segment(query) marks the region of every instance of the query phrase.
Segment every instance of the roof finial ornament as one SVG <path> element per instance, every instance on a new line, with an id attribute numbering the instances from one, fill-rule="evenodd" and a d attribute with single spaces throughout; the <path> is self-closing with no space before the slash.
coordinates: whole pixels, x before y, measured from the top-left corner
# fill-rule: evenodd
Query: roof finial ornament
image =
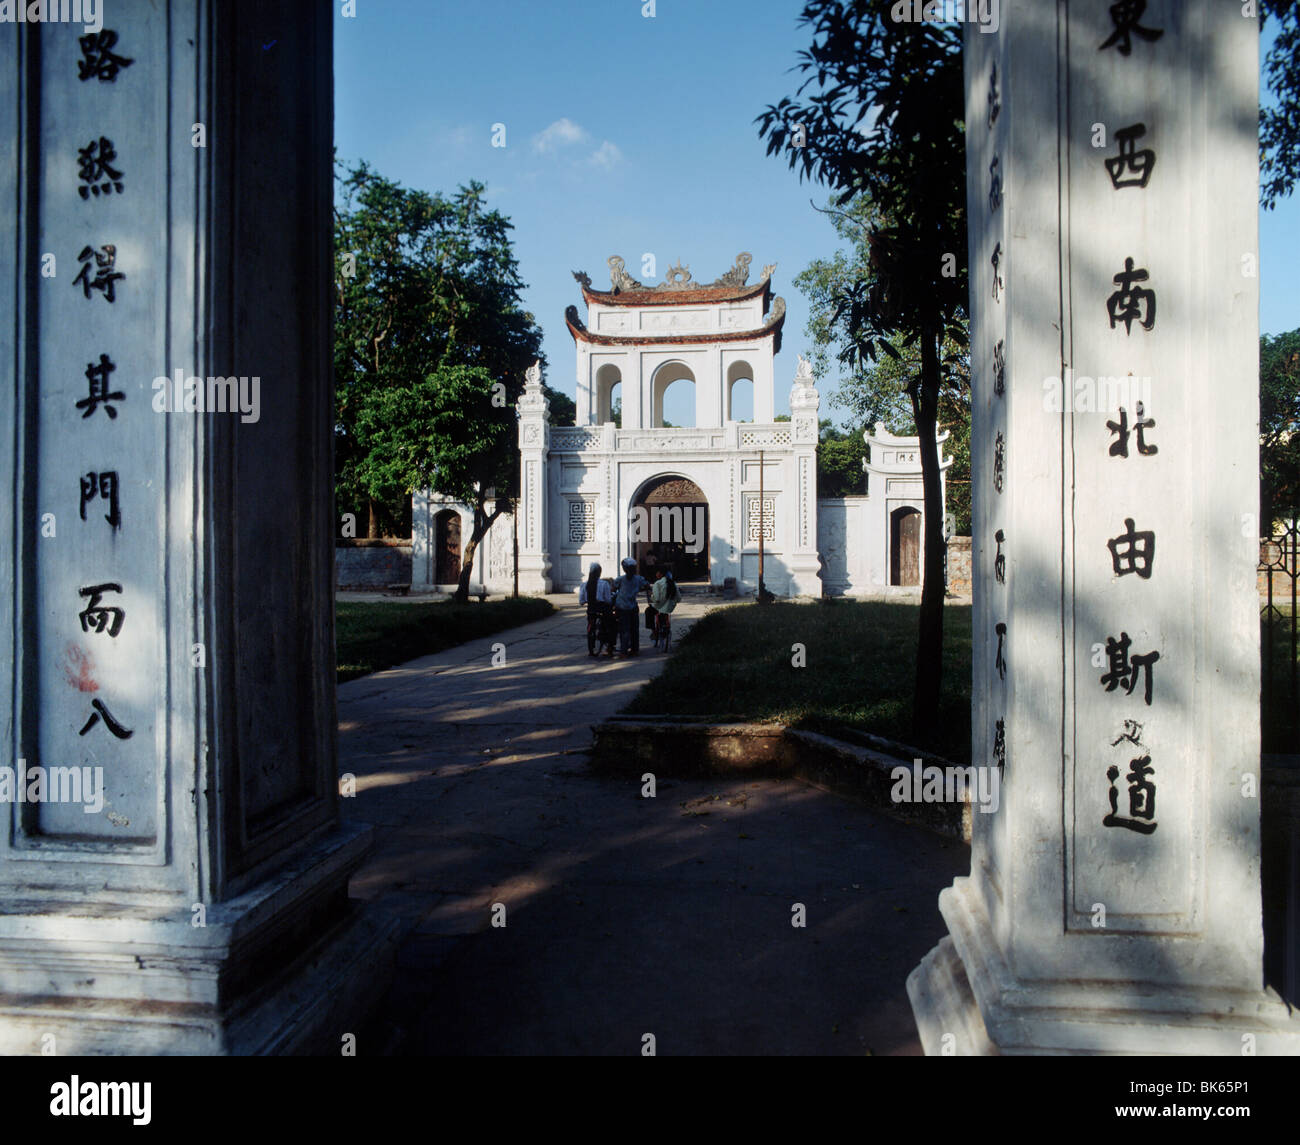
<path id="1" fill-rule="evenodd" d="M 646 289 L 643 285 L 634 279 L 626 272 L 623 257 L 615 255 L 610 257 L 607 261 L 610 268 L 611 281 L 614 292 Z"/>
<path id="2" fill-rule="evenodd" d="M 747 282 L 750 265 L 752 261 L 752 255 L 746 251 L 738 255 L 735 263 L 731 270 L 722 275 L 713 285 L 720 286 L 743 287 Z"/>
<path id="3" fill-rule="evenodd" d="M 668 269 L 663 286 L 668 289 L 688 289 L 699 285 L 693 282 L 689 267 L 684 266 L 679 260 Z"/>

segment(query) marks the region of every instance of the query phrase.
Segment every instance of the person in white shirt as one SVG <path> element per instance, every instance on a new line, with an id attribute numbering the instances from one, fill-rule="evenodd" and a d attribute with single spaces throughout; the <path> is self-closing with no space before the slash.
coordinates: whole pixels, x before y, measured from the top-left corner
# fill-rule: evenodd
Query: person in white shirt
<path id="1" fill-rule="evenodd" d="M 598 562 L 592 562 L 589 568 L 588 580 L 579 586 L 579 605 L 587 607 L 587 641 L 589 657 L 599 656 L 597 645 L 605 645 L 609 655 L 613 656 L 614 634 L 611 586 L 608 581 L 600 579 L 601 567 Z"/>

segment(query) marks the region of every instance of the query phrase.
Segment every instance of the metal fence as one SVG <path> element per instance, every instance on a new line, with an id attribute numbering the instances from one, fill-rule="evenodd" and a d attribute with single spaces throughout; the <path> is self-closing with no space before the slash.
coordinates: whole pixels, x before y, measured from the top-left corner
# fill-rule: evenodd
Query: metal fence
<path id="1" fill-rule="evenodd" d="M 1296 719 L 1300 695 L 1297 658 L 1297 582 L 1300 577 L 1300 522 L 1292 520 L 1261 545 L 1259 570 L 1261 605 L 1261 714 L 1264 752 L 1282 754 L 1300 753 L 1300 720 Z"/>

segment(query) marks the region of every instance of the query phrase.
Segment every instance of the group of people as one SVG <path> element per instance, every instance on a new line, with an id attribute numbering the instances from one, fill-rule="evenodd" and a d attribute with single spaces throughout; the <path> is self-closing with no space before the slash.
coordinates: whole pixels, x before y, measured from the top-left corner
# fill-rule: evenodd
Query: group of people
<path id="1" fill-rule="evenodd" d="M 657 566 L 652 570 L 653 583 L 637 573 L 637 561 L 629 557 L 622 561 L 622 575 L 612 581 L 601 578 L 601 566 L 597 561 L 590 564 L 587 580 L 579 587 L 579 604 L 587 608 L 587 641 L 589 657 L 614 656 L 616 639 L 622 656 L 636 656 L 639 651 L 640 625 L 640 600 L 643 594 L 647 600 L 646 623 L 651 630 L 655 647 L 667 651 L 671 637 L 671 615 L 681 597 L 670 566 Z"/>

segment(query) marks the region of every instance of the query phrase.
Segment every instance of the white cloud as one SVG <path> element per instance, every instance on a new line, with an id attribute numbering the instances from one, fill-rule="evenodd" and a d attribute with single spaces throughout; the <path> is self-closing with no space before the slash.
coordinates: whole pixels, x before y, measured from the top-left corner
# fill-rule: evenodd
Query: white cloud
<path id="1" fill-rule="evenodd" d="M 588 157 L 587 162 L 593 166 L 609 169 L 621 162 L 623 157 L 621 150 L 612 141 L 604 140 L 599 148 Z"/>
<path id="2" fill-rule="evenodd" d="M 553 122 L 533 138 L 533 149 L 540 154 L 554 151 L 563 146 L 584 143 L 588 141 L 590 137 L 583 127 L 564 117 Z"/>

